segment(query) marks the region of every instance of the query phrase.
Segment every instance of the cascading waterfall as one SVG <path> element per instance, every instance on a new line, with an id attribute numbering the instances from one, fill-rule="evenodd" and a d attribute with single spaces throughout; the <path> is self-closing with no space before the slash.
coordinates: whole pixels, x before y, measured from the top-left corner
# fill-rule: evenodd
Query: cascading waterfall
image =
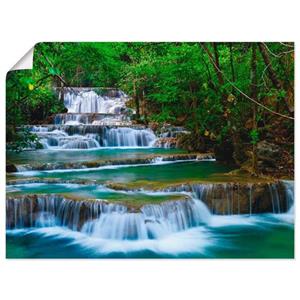
<path id="1" fill-rule="evenodd" d="M 195 227 L 208 221 L 210 213 L 206 206 L 201 201 L 192 199 L 186 200 L 170 201 L 155 205 L 146 205 L 141 208 L 139 212 L 133 212 L 123 205 L 109 203 L 99 200 L 72 200 L 56 195 L 42 195 L 38 196 L 26 196 L 19 198 L 8 198 L 6 206 L 7 220 L 7 229 L 15 229 L 27 227 L 37 227 L 64 226 L 76 231 L 80 231 L 89 236 L 105 239 L 124 240 L 158 239 L 173 233 L 185 230 L 189 228 Z"/>
<path id="2" fill-rule="evenodd" d="M 61 130 L 46 131 L 42 130 L 43 131 L 36 131 L 36 133 L 40 139 L 40 143 L 42 144 L 45 149 L 57 148 L 62 149 L 82 149 L 99 148 L 100 146 L 97 140 L 95 135 L 91 134 L 81 135 L 68 135 L 65 131 Z"/>
<path id="3" fill-rule="evenodd" d="M 80 230 L 83 224 L 88 221 L 95 218 L 99 218 L 102 213 L 124 212 L 128 209 L 122 205 L 107 203 L 103 201 L 93 201 L 73 200 L 65 198 L 59 195 L 43 195 L 37 196 L 33 195 L 16 198 L 8 198 L 6 202 L 6 224 L 8 229 L 15 229 L 27 227 L 44 227 L 57 225 L 58 226 L 66 226 L 73 230 Z"/>
<path id="4" fill-rule="evenodd" d="M 137 211 L 120 204 L 110 203 L 100 199 L 86 200 L 72 200 L 60 195 L 33 195 L 14 197 L 8 197 L 6 201 L 6 223 L 7 229 L 14 229 L 30 227 L 39 227 L 62 226 L 95 238 L 118 240 L 134 240 L 157 239 L 204 224 L 209 224 L 212 214 L 236 215 L 238 206 L 242 213 L 251 215 L 258 212 L 272 212 L 275 194 L 276 194 L 276 202 L 280 203 L 281 211 L 274 211 L 280 216 L 284 212 L 291 212 L 293 205 L 293 182 L 284 181 L 271 186 L 266 184 L 266 188 L 258 193 L 256 185 L 243 185 L 238 190 L 234 184 L 212 184 L 184 185 L 172 188 L 167 192 L 183 192 L 193 196 L 189 199 L 166 201 L 159 204 L 146 204 Z M 257 206 L 257 201 L 264 202 Z M 260 207 L 261 211 L 256 211 Z"/>
<path id="5" fill-rule="evenodd" d="M 131 128 L 125 127 L 121 127 L 119 128 L 112 128 L 107 130 L 104 139 L 104 145 L 110 147 L 108 146 L 113 146 L 120 147 L 127 146 L 132 147 L 151 146 L 155 140 L 155 136 L 151 129 L 147 129 L 135 130 Z"/>
<path id="6" fill-rule="evenodd" d="M 54 124 L 57 125 L 80 125 L 84 124 L 101 125 L 105 125 L 124 124 L 130 124 L 130 118 L 127 116 L 123 114 L 113 114 L 91 113 L 87 113 L 83 114 L 79 113 L 63 113 L 61 114 L 56 114 L 54 118 Z"/>
<path id="7" fill-rule="evenodd" d="M 285 192 L 287 201 L 288 211 L 289 213 L 293 214 L 294 212 L 294 181 L 290 180 L 284 180 L 282 181 L 285 187 Z"/>
<path id="8" fill-rule="evenodd" d="M 115 127 L 92 125 L 86 125 L 82 126 L 58 126 L 50 128 L 42 127 L 34 127 L 32 131 L 40 137 L 40 142 L 45 149 L 86 149 L 106 147 L 147 147 L 152 146 L 156 138 L 156 137 L 151 129 L 121 127 L 115 128 Z M 61 128 L 59 129 L 55 129 L 51 131 L 54 128 Z"/>
<path id="9" fill-rule="evenodd" d="M 284 213 L 290 210 L 293 204 L 294 195 L 293 192 L 293 181 L 280 181 L 282 182 L 261 185 L 251 184 L 220 183 L 210 184 L 197 184 L 174 186 L 163 190 L 165 191 L 174 192 L 193 192 L 194 197 L 205 203 L 213 214 L 224 215 L 242 214 L 269 213 L 273 213 L 277 214 Z"/>
<path id="10" fill-rule="evenodd" d="M 67 114 L 59 114 L 55 115 L 54 120 L 54 124 L 59 125 L 61 124 L 72 125 L 86 124 L 91 123 L 90 120 L 90 116 L 86 114 L 82 114 L 71 113 Z"/>
<path id="11" fill-rule="evenodd" d="M 41 145 L 46 149 L 89 149 L 105 147 L 146 147 L 153 146 L 156 139 L 155 135 L 151 129 L 140 126 L 133 126 L 127 113 L 126 102 L 129 98 L 121 91 L 111 89 L 107 95 L 102 95 L 90 88 L 66 88 L 64 92 L 64 103 L 69 112 L 65 114 L 57 114 L 54 118 L 54 125 L 36 126 L 29 127 L 29 129 L 39 137 Z"/>
<path id="12" fill-rule="evenodd" d="M 94 113 L 115 114 L 119 114 L 126 109 L 125 104 L 129 97 L 121 91 L 114 91 L 113 97 L 108 96 L 104 96 L 97 94 L 94 90 L 87 88 L 73 88 L 65 90 L 64 95 L 64 102 L 65 106 L 68 110 L 68 113 L 80 113 L 78 114 L 87 113 Z"/>

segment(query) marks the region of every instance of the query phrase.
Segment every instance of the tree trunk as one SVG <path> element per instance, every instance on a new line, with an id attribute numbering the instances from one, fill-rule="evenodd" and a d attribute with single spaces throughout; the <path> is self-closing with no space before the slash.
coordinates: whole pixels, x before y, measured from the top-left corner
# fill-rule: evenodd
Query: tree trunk
<path id="1" fill-rule="evenodd" d="M 145 122 L 147 123 L 147 111 L 146 107 L 147 101 L 146 103 L 144 88 L 141 92 L 141 101 L 142 99 L 141 104 L 142 104 L 141 107 L 141 115 L 142 115 Z"/>
<path id="2" fill-rule="evenodd" d="M 251 77 L 250 95 L 253 99 L 257 99 L 258 94 L 257 91 L 257 63 L 256 48 L 256 44 L 252 42 L 252 48 L 251 69 L 251 73 L 250 77 Z M 252 152 L 252 169 L 254 174 L 257 174 L 257 150 L 256 141 L 253 141 Z M 257 131 L 257 122 L 256 118 L 257 112 L 257 107 L 255 103 L 253 103 L 253 113 L 252 120 L 253 124 L 252 125 L 252 129 L 253 131 Z"/>
<path id="3" fill-rule="evenodd" d="M 208 85 L 208 86 L 216 92 L 217 92 L 217 89 L 213 81 L 209 67 L 209 66 L 205 60 L 205 59 L 202 55 L 201 57 L 203 62 L 205 66 L 207 71 Z"/>
<path id="4" fill-rule="evenodd" d="M 230 62 L 232 77 L 232 82 L 235 82 L 235 76 L 234 67 L 233 58 L 232 43 L 229 43 L 230 57 Z"/>
<path id="5" fill-rule="evenodd" d="M 262 43 L 258 43 L 259 49 L 262 56 L 267 69 L 267 72 L 268 76 L 272 83 L 276 88 L 277 89 L 281 89 L 286 91 L 288 95 L 285 98 L 285 105 L 290 114 L 291 113 L 293 112 L 293 105 L 291 105 L 290 100 L 289 90 L 284 87 L 284 85 L 278 77 L 272 65 L 272 63 L 270 59 L 270 57 L 266 48 L 264 44 Z"/>
<path id="6" fill-rule="evenodd" d="M 217 47 L 217 43 L 212 43 L 213 45 L 214 53 L 214 57 L 212 54 L 209 49 L 206 45 L 206 43 L 200 43 L 201 47 L 202 47 L 209 57 L 212 65 L 215 71 L 215 73 L 218 79 L 219 86 L 222 87 L 224 84 L 224 79 L 222 73 L 219 71 L 221 70 L 219 62 L 219 56 Z M 224 106 L 224 111 L 226 110 L 227 102 L 227 98 L 225 93 L 223 91 L 222 94 L 222 102 Z"/>
<path id="7" fill-rule="evenodd" d="M 278 79 L 276 74 L 272 66 L 272 64 L 268 53 L 263 43 L 258 43 L 259 48 L 264 61 L 266 66 L 267 66 L 267 71 L 269 79 L 271 80 L 274 86 L 278 89 L 284 88 L 283 87 L 283 85 L 279 79 Z"/>
<path id="8" fill-rule="evenodd" d="M 136 110 L 136 115 L 137 119 L 140 119 L 140 111 L 139 98 L 138 91 L 136 86 L 136 82 L 134 80 L 133 84 L 134 94 L 134 98 Z"/>
<path id="9" fill-rule="evenodd" d="M 219 62 L 219 55 L 217 45 L 218 44 L 214 42 L 213 45 L 215 60 L 215 66 L 216 64 L 215 68 L 219 83 L 221 84 L 219 85 L 224 85 L 224 79 L 222 73 L 219 71 L 221 70 Z"/>
<path id="10" fill-rule="evenodd" d="M 194 132 L 197 136 L 199 133 L 199 126 L 197 118 L 197 107 L 198 109 L 197 97 L 194 95 L 196 87 L 195 84 L 195 82 L 190 82 L 189 87 L 190 85 L 190 91 L 192 99 L 192 118 L 195 125 L 194 130 Z"/>

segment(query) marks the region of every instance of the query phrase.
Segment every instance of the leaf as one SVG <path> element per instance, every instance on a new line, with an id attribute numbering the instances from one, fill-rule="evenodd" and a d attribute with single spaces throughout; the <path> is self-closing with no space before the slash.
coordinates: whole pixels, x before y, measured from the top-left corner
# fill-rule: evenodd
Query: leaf
<path id="1" fill-rule="evenodd" d="M 52 75 L 57 75 L 59 73 L 57 69 L 51 67 L 50 69 L 49 67 L 49 73 Z"/>
<path id="2" fill-rule="evenodd" d="M 210 133 L 210 139 L 212 140 L 216 140 L 216 137 L 214 133 Z"/>
<path id="3" fill-rule="evenodd" d="M 227 101 L 231 103 L 235 100 L 235 96 L 233 94 L 229 94 L 227 100 Z"/>
<path id="4" fill-rule="evenodd" d="M 34 85 L 30 83 L 29 85 L 28 83 L 28 88 L 31 92 L 34 88 Z"/>
<path id="5" fill-rule="evenodd" d="M 258 129 L 253 129 L 250 131 L 251 143 L 255 145 L 259 140 L 259 134 L 257 130 Z"/>

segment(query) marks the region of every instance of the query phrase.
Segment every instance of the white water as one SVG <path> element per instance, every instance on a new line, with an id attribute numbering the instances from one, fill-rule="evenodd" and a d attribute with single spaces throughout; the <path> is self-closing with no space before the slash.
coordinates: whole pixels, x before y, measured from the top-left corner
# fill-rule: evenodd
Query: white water
<path id="1" fill-rule="evenodd" d="M 119 128 L 113 128 L 109 129 L 107 134 L 104 139 L 104 146 L 113 146 L 118 147 L 123 146 L 140 147 L 151 146 L 155 140 L 156 138 L 152 130 L 148 129 L 146 129 L 136 130 L 131 128 L 125 127 L 121 127 Z"/>
<path id="2" fill-rule="evenodd" d="M 193 227 L 197 227 L 203 224 L 209 224 L 212 226 L 221 226 L 223 223 L 234 224 L 234 220 L 238 219 L 236 224 L 242 224 L 241 220 L 248 224 L 253 215 L 235 216 L 216 216 L 212 215 L 206 205 L 199 199 L 195 199 L 172 201 L 167 201 L 160 204 L 149 204 L 142 207 L 139 212 L 133 212 L 124 205 L 108 203 L 101 200 L 93 201 L 75 200 L 70 200 L 63 197 L 49 194 L 38 196 L 34 198 L 23 197 L 7 199 L 7 228 L 38 227 L 52 226 L 56 225 L 65 226 L 96 238 L 118 240 L 130 240 L 159 239 L 174 233 L 186 230 Z M 290 221 L 294 213 L 290 208 L 287 213 L 273 214 L 277 219 Z M 286 201 L 293 201 L 293 182 L 285 182 L 287 195 L 291 198 Z M 192 195 L 185 191 L 181 191 L 187 194 Z M 254 220 L 259 215 L 254 215 Z"/>
<path id="3" fill-rule="evenodd" d="M 82 89 L 77 93 L 71 91 L 67 91 L 64 95 L 64 103 L 67 109 L 68 109 L 68 113 L 94 113 L 115 114 L 119 114 L 123 111 L 121 110 L 126 108 L 125 104 L 129 97 L 122 92 L 117 90 L 115 97 L 104 96 L 98 95 L 95 91 L 91 90 Z"/>
<path id="4" fill-rule="evenodd" d="M 143 167 L 148 166 L 163 165 L 179 163 L 183 163 L 195 161 L 195 159 L 183 160 L 170 160 L 172 161 L 163 160 L 162 157 L 155 157 L 157 158 L 153 158 L 151 162 L 143 164 L 130 164 L 110 165 L 106 165 L 97 167 L 89 168 L 83 168 L 65 169 L 61 169 L 39 170 L 35 170 L 29 169 L 32 167 L 27 165 L 23 166 L 21 165 L 17 166 L 18 172 L 12 173 L 13 174 L 20 176 L 35 176 L 47 173 L 54 173 L 81 172 L 85 172 L 105 170 L 112 169 L 110 170 L 117 169 L 135 167 Z"/>
<path id="5" fill-rule="evenodd" d="M 159 239 L 167 236 L 173 233 L 179 232 L 198 225 L 205 222 L 209 217 L 209 211 L 201 201 L 195 200 L 189 200 L 187 201 L 172 201 L 163 203 L 159 205 L 147 205 L 143 206 L 140 213 L 121 213 L 103 214 L 100 218 L 86 223 L 83 227 L 81 231 L 91 236 L 104 239 L 123 240 L 134 240 Z"/>
<path id="6" fill-rule="evenodd" d="M 36 133 L 40 139 L 40 143 L 43 145 L 44 149 L 87 149 L 100 148 L 100 144 L 96 139 L 96 134 L 76 135 L 69 135 L 65 132 L 61 130 L 53 130 L 55 131 L 46 132 L 42 131 Z"/>
<path id="7" fill-rule="evenodd" d="M 294 181 L 290 180 L 284 180 L 282 181 L 285 186 L 286 190 L 286 196 L 288 203 L 289 210 L 288 212 L 292 214 L 294 213 Z"/>
<path id="8" fill-rule="evenodd" d="M 173 233 L 169 235 L 159 239 L 129 240 L 119 240 L 105 239 L 92 237 L 80 232 L 73 231 L 63 227 L 59 227 L 49 227 L 35 228 L 16 230 L 7 230 L 7 235 L 21 236 L 25 234 L 26 236 L 33 235 L 38 236 L 39 239 L 54 239 L 69 239 L 68 245 L 75 245 L 88 252 L 92 251 L 93 254 L 104 255 L 114 253 L 120 253 L 127 254 L 135 252 L 150 251 L 165 256 L 169 256 L 176 257 L 183 254 L 196 253 L 204 255 L 204 254 L 208 254 L 208 247 L 218 243 L 218 239 L 211 234 L 205 227 L 199 227 L 191 228 L 185 231 Z"/>
<path id="9" fill-rule="evenodd" d="M 40 142 L 43 146 L 44 149 L 51 149 L 55 150 L 60 149 L 90 149 L 108 147 L 130 147 L 134 148 L 139 147 L 151 147 L 155 141 L 156 137 L 151 129 L 139 129 L 126 127 L 112 128 L 108 127 L 100 128 L 99 133 L 85 133 L 83 132 L 94 131 L 92 125 L 82 130 L 82 134 L 69 134 L 63 130 L 56 129 L 52 131 L 48 131 L 48 128 L 40 126 L 41 127 L 33 127 L 32 130 L 40 138 Z M 95 125 L 95 129 L 97 129 Z"/>
<path id="10" fill-rule="evenodd" d="M 87 124 L 97 125 L 110 126 L 122 126 L 131 125 L 131 123 L 129 117 L 124 114 L 101 114 L 87 113 L 83 114 L 79 113 L 66 113 L 64 114 L 59 114 L 55 115 L 54 122 L 55 125 L 71 125 L 73 126 Z"/>
<path id="11" fill-rule="evenodd" d="M 60 226 L 67 227 L 73 230 L 81 232 L 91 237 L 104 239 L 117 240 L 134 240 L 159 239 L 174 233 L 186 230 L 193 227 L 196 227 L 208 221 L 210 214 L 206 206 L 200 200 L 185 200 L 164 202 L 160 204 L 151 204 L 143 206 L 140 212 L 130 212 L 125 205 L 111 204 L 101 200 L 95 201 L 74 201 L 66 199 L 62 196 L 50 195 L 40 195 L 35 198 L 25 197 L 7 200 L 7 229 L 18 229 L 26 227 L 47 227 Z"/>
<path id="12" fill-rule="evenodd" d="M 64 102 L 65 106 L 68 110 L 68 114 L 57 114 L 54 119 L 54 126 L 35 126 L 31 127 L 31 131 L 35 133 L 39 138 L 44 149 L 60 150 L 61 149 L 92 149 L 106 147 L 152 147 L 157 139 L 151 128 L 131 127 L 132 124 L 128 115 L 128 110 L 125 105 L 129 98 L 121 91 L 109 91 L 106 96 L 98 95 L 95 90 L 87 88 L 69 88 L 64 91 Z"/>
<path id="13" fill-rule="evenodd" d="M 99 200 L 94 202 L 82 201 L 72 201 L 58 196 L 39 196 L 35 205 L 25 198 L 9 200 L 7 207 L 7 221 L 11 223 L 7 228 L 7 235 L 33 235 L 41 239 L 69 239 L 68 245 L 75 245 L 99 255 L 108 255 L 114 253 L 133 253 L 146 250 L 161 255 L 168 255 L 175 256 L 190 253 L 204 255 L 210 255 L 211 246 L 231 247 L 225 238 L 212 232 L 218 228 L 235 227 L 249 229 L 254 227 L 258 230 L 268 230 L 273 226 L 284 225 L 293 226 L 294 216 L 291 208 L 287 213 L 273 214 L 231 215 L 225 216 L 211 214 L 206 206 L 201 200 L 195 199 L 165 202 L 157 205 L 144 205 L 139 212 L 130 212 L 124 205 L 112 204 Z M 289 202 L 293 204 L 293 181 L 284 182 Z M 197 191 L 195 189 L 193 193 L 182 191 L 185 195 L 196 196 Z M 172 192 L 149 192 L 148 194 L 172 194 Z M 103 186 L 98 189 L 110 190 Z M 80 184 L 73 187 L 80 188 Z M 129 194 L 133 192 L 123 192 Z"/>
<path id="14" fill-rule="evenodd" d="M 212 232 L 213 229 L 224 228 L 234 226 L 240 228 L 251 228 L 255 227 L 260 230 L 270 230 L 270 226 L 285 225 L 288 221 L 284 219 L 279 219 L 277 214 L 269 215 L 235 216 L 210 216 L 208 222 L 182 231 L 172 232 L 166 235 L 160 235 L 160 238 L 132 239 L 113 239 L 100 237 L 96 235 L 90 235 L 80 231 L 74 231 L 65 227 L 58 226 L 29 228 L 7 230 L 8 235 L 20 236 L 24 235 L 28 236 L 33 235 L 42 240 L 48 239 L 49 243 L 51 240 L 68 239 L 68 245 L 72 245 L 77 246 L 84 250 L 101 256 L 116 253 L 120 253 L 127 254 L 148 251 L 164 256 L 170 256 L 174 257 L 185 254 L 198 254 L 207 256 L 211 256 L 211 247 L 233 247 L 226 236 Z"/>

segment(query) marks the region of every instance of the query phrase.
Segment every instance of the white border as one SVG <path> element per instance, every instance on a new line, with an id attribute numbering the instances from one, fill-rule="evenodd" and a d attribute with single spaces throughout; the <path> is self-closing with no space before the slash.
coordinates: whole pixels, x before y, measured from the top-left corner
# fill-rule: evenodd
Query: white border
<path id="1" fill-rule="evenodd" d="M 190 0 L 180 1 L 175 0 L 129 1 L 114 0 L 106 1 L 49 0 L 40 2 L 32 0 L 22 1 L 10 0 L 0 2 L 1 54 L 1 104 L 5 104 L 4 91 L 6 73 L 35 43 L 45 41 L 115 41 L 134 40 L 177 41 L 260 41 L 296 41 L 296 59 L 299 55 L 299 8 L 296 1 L 227 0 L 213 1 Z M 299 260 L 126 260 L 5 260 L 4 218 L 5 214 L 4 196 L 5 124 L 5 110 L 2 105 L 0 121 L 2 136 L 0 140 L 2 148 L 0 218 L 0 291 L 1 299 L 89 299 L 93 298 L 114 299 L 230 299 L 297 299 L 299 292 Z M 295 78 L 299 78 L 298 64 Z M 297 187 L 296 202 L 299 197 L 299 192 Z M 300 230 L 297 222 L 296 234 Z M 296 123 L 296 133 L 300 126 Z M 297 237 L 296 246 L 300 243 Z"/>

